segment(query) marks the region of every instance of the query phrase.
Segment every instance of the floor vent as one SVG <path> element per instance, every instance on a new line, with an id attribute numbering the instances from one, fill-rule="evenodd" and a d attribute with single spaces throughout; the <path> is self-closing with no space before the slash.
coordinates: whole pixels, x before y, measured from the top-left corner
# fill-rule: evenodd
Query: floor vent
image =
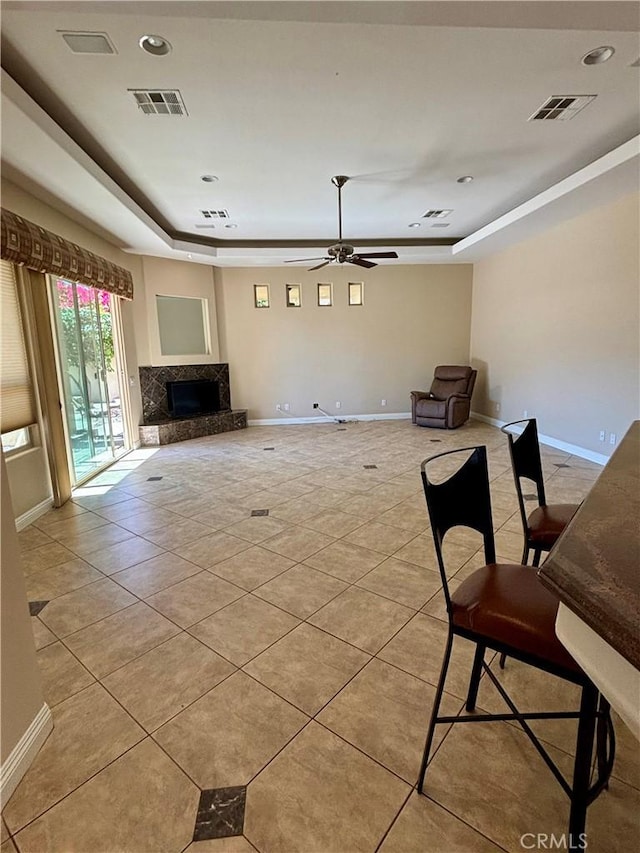
<path id="1" fill-rule="evenodd" d="M 130 89 L 139 109 L 146 115 L 172 115 L 179 116 L 188 115 L 183 99 L 179 90 L 140 90 Z"/>
<path id="2" fill-rule="evenodd" d="M 546 101 L 533 115 L 529 117 L 528 121 L 537 120 L 557 120 L 566 121 L 572 119 L 583 109 L 596 98 L 596 95 L 570 95 L 568 96 L 553 96 Z"/>

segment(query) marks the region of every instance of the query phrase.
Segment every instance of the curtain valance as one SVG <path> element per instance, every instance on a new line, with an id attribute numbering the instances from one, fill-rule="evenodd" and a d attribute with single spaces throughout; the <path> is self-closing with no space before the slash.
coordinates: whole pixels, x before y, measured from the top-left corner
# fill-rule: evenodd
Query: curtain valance
<path id="1" fill-rule="evenodd" d="M 2 208 L 1 215 L 1 257 L 16 264 L 25 266 L 36 271 L 53 275 L 109 292 L 126 299 L 133 299 L 133 284 L 131 272 L 23 218 L 12 212 Z"/>

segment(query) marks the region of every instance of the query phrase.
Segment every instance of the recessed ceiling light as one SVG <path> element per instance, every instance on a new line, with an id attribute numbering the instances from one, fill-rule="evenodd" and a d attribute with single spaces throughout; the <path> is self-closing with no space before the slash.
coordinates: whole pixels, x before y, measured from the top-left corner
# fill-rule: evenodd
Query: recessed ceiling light
<path id="1" fill-rule="evenodd" d="M 601 46 L 591 51 L 584 56 L 581 61 L 583 65 L 595 65 L 603 63 L 610 59 L 615 54 L 615 49 L 611 46 Z"/>
<path id="2" fill-rule="evenodd" d="M 225 227 L 229 229 L 234 229 L 238 227 L 237 224 L 234 224 L 230 223 L 225 225 Z"/>
<path id="3" fill-rule="evenodd" d="M 413 222 L 408 225 L 408 227 L 413 228 L 421 227 L 421 223 L 417 222 Z"/>
<path id="4" fill-rule="evenodd" d="M 474 179 L 474 177 L 470 175 L 467 175 L 457 178 L 457 183 L 464 184 L 472 182 Z"/>
<path id="5" fill-rule="evenodd" d="M 153 55 L 160 56 L 167 55 L 172 49 L 171 44 L 162 36 L 149 34 L 142 36 L 139 40 L 139 46 L 148 53 Z"/>
<path id="6" fill-rule="evenodd" d="M 206 175 L 201 176 L 201 180 L 208 183 L 215 182 L 219 180 L 217 176 L 208 174 L 204 174 Z"/>

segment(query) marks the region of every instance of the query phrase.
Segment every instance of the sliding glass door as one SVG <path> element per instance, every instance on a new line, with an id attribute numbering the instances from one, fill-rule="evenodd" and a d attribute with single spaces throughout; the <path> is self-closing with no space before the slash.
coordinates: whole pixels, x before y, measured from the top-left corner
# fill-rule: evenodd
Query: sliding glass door
<path id="1" fill-rule="evenodd" d="M 118 333 L 117 298 L 104 291 L 60 279 L 51 278 L 52 303 L 57 337 L 60 375 L 73 486 L 77 485 L 113 461 L 129 448 L 123 408 L 122 379 Z"/>

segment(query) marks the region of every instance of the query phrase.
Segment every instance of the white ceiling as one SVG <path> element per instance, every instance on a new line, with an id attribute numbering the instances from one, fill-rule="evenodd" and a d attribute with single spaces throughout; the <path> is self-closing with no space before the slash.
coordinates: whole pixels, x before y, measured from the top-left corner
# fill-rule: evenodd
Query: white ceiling
<path id="1" fill-rule="evenodd" d="M 362 250 L 396 249 L 399 263 L 466 261 L 638 186 L 638 128 L 640 123 L 639 4 L 635 2 L 189 2 L 151 2 L 2 2 L 3 119 L 2 156 L 4 175 L 130 251 L 194 259 L 218 265 L 280 264 L 284 259 L 320 255 L 337 237 L 336 191 L 329 179 L 337 173 L 351 176 L 343 192 L 344 236 Z M 144 116 L 128 89 L 180 89 L 188 116 Z M 571 121 L 526 121 L 550 96 L 590 94 L 598 97 Z M 74 55 L 59 31 L 106 32 L 118 51 L 113 55 Z M 199 229 L 202 208 L 227 209 L 236 228 Z M 138 47 L 140 36 L 162 34 L 174 48 L 167 57 L 150 56 Z M 613 45 L 616 54 L 606 64 L 584 67 L 580 57 L 599 45 Z M 454 210 L 440 230 L 420 217 L 429 208 Z M 457 184 L 457 176 L 473 174 L 473 183 Z M 203 184 L 202 174 L 218 175 L 217 183 Z"/>

